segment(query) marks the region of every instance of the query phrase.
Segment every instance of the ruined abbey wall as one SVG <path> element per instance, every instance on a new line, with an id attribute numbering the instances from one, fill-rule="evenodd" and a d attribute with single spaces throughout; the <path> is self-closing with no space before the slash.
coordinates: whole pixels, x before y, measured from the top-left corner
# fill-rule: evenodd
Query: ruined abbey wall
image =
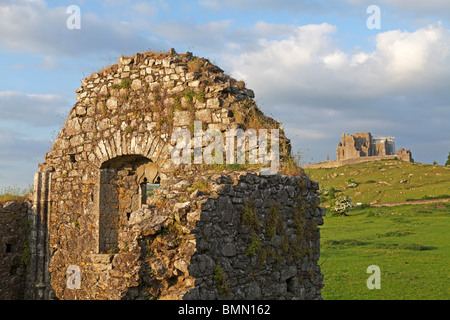
<path id="1" fill-rule="evenodd" d="M 25 299 L 27 267 L 30 253 L 27 235 L 29 234 L 29 216 L 32 209 L 30 203 L 26 201 L 12 201 L 0 206 L 0 300 L 10 300 Z"/>
<path id="2" fill-rule="evenodd" d="M 319 228 L 324 212 L 318 205 L 317 185 L 302 173 L 292 177 L 281 174 L 266 176 L 253 166 L 239 165 L 208 165 L 189 162 L 178 164 L 172 160 L 177 141 L 170 138 L 178 128 L 194 135 L 200 120 L 202 132 L 215 128 L 224 141 L 228 130 L 265 129 L 269 139 L 274 138 L 271 129 L 278 129 L 280 124 L 264 115 L 255 104 L 253 91 L 246 88 L 244 83 L 232 79 L 207 60 L 194 57 L 189 53 L 181 55 L 173 51 L 167 54 L 145 53 L 119 59 L 118 64 L 106 68 L 82 81 L 82 87 L 76 91 L 78 101 L 72 109 L 62 130 L 35 177 L 34 207 L 36 232 L 39 244 L 33 256 L 39 294 L 32 298 L 86 299 L 319 299 L 322 280 L 318 264 L 320 240 Z M 290 151 L 290 144 L 283 131 L 279 130 L 279 148 L 281 165 Z M 146 184 L 159 181 L 161 186 L 152 197 L 146 198 Z M 210 141 L 202 139 L 199 150 L 206 155 Z M 252 145 L 247 141 L 248 157 Z"/>

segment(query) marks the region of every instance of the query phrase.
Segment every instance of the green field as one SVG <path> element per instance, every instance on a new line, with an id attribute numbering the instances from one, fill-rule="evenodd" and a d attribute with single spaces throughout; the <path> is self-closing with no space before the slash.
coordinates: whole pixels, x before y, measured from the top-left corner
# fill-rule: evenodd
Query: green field
<path id="1" fill-rule="evenodd" d="M 450 203 L 438 203 L 407 205 L 388 207 L 372 207 L 368 206 L 356 207 L 345 216 L 333 217 L 328 211 L 321 229 L 321 257 L 319 261 L 324 279 L 323 298 L 329 300 L 349 299 L 372 300 L 391 299 L 425 300 L 432 299 L 445 300 L 450 299 Z M 450 168 L 397 161 L 378 161 L 331 169 L 317 169 L 307 170 L 310 177 L 319 182 L 321 186 L 336 188 L 336 197 L 342 194 L 350 196 L 354 203 L 384 203 L 444 197 L 450 193 Z M 367 279 L 372 275 L 366 272 L 370 265 L 377 265 L 381 271 L 381 289 L 368 290 Z M 347 187 L 349 179 L 353 179 L 358 185 L 352 188 Z M 322 197 L 326 205 L 332 203 L 328 197 Z M 408 181 L 400 183 L 403 179 Z"/>
<path id="2" fill-rule="evenodd" d="M 450 204 L 409 205 L 355 210 L 348 216 L 338 217 L 325 217 L 325 222 L 321 229 L 321 255 L 320 262 L 325 285 L 322 291 L 323 299 L 450 299 Z M 370 265 L 378 265 L 381 271 L 381 289 L 368 290 L 366 282 L 370 275 L 366 271 Z"/>

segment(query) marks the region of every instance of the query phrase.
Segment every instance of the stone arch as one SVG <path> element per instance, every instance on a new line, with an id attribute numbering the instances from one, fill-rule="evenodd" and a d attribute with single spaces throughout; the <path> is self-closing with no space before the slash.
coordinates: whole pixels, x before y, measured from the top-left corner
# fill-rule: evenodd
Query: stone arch
<path id="1" fill-rule="evenodd" d="M 163 164 L 168 160 L 170 152 L 167 150 L 172 146 L 159 137 L 152 134 L 152 132 L 147 132 L 135 135 L 131 137 L 119 130 L 114 134 L 107 138 L 100 140 L 98 144 L 94 147 L 92 152 L 88 155 L 88 160 L 98 168 L 102 166 L 107 162 L 117 157 L 129 155 L 139 155 L 148 158 L 154 163 Z"/>

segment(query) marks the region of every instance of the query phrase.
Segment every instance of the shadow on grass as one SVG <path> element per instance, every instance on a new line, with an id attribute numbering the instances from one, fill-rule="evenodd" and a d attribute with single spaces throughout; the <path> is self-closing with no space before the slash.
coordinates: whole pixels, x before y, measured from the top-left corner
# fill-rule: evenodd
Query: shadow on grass
<path id="1" fill-rule="evenodd" d="M 399 244 L 393 243 L 391 244 L 379 243 L 374 245 L 374 248 L 381 249 L 398 249 L 402 250 L 419 251 L 433 250 L 437 249 L 437 247 L 429 246 L 425 246 L 421 244 Z"/>
<path id="2" fill-rule="evenodd" d="M 325 248 L 346 248 L 360 246 L 371 244 L 368 242 L 364 242 L 354 239 L 345 239 L 343 240 L 327 240 L 322 243 L 322 247 Z"/>

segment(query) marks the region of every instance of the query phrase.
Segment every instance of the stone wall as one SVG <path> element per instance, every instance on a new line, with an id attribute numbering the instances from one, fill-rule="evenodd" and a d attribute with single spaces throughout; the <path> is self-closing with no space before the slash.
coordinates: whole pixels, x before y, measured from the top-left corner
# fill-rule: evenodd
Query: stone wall
<path id="1" fill-rule="evenodd" d="M 412 158 L 412 154 L 410 150 L 411 149 L 405 150 L 404 148 L 400 148 L 402 149 L 396 151 L 396 157 L 401 160 L 409 162 L 414 162 L 414 159 Z"/>
<path id="2" fill-rule="evenodd" d="M 217 197 L 210 197 L 203 206 L 194 228 L 195 251 L 185 271 L 195 279 L 195 285 L 182 297 L 193 299 L 319 299 L 323 277 L 317 264 L 320 254 L 320 235 L 318 226 L 322 224 L 323 209 L 319 208 L 319 201 L 316 195 L 318 184 L 312 182 L 306 177 L 291 177 L 279 175 L 264 177 L 249 173 L 235 173 L 230 176 L 213 176 L 211 180 L 221 182 Z"/>
<path id="3" fill-rule="evenodd" d="M 27 266 L 29 265 L 30 253 L 30 249 L 28 241 L 28 237 L 30 229 L 29 217 L 31 214 L 31 204 L 27 201 L 12 201 L 4 204 L 3 207 L 0 203 L 0 300 L 16 300 L 25 298 L 26 288 Z"/>

